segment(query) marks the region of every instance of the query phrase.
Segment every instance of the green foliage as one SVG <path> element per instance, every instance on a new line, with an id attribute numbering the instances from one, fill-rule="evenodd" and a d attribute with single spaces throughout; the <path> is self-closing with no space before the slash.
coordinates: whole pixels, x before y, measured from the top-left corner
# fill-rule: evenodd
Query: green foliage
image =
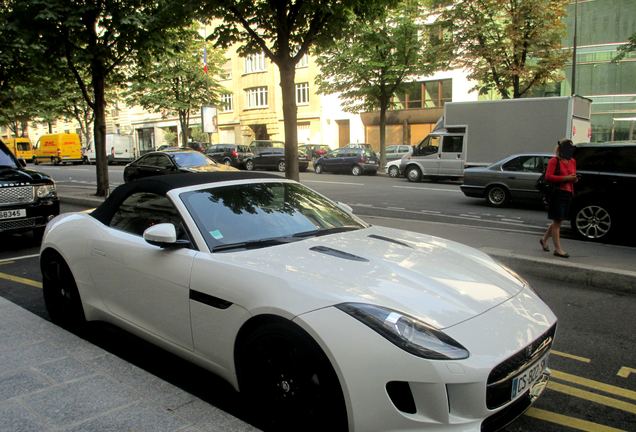
<path id="1" fill-rule="evenodd" d="M 163 144 L 165 144 L 171 146 L 176 146 L 177 142 L 177 133 L 167 129 L 163 129 Z"/>
<path id="2" fill-rule="evenodd" d="M 209 134 L 202 131 L 202 128 L 197 126 L 198 127 L 193 127 L 190 134 L 193 141 L 204 143 L 208 143 L 209 141 Z"/>
<path id="3" fill-rule="evenodd" d="M 220 50 L 215 49 L 198 34 L 194 28 L 182 30 L 174 30 L 169 42 L 160 54 L 139 64 L 135 73 L 131 78 L 131 84 L 126 93 L 126 97 L 129 103 L 139 105 L 150 111 L 177 113 L 181 122 L 182 131 L 187 131 L 189 127 L 189 119 L 192 112 L 197 112 L 202 105 L 209 105 L 218 103 L 220 94 L 224 91 L 214 77 L 220 75 L 222 66 L 226 60 Z M 204 45 L 207 45 L 207 60 L 208 72 L 204 73 L 202 58 Z M 183 143 L 187 142 L 185 135 Z"/>
<path id="4" fill-rule="evenodd" d="M 468 78 L 477 81 L 476 89 L 483 93 L 496 89 L 503 98 L 518 98 L 527 93 L 532 87 L 551 81 L 558 81 L 562 79 L 560 71 L 569 56 L 568 52 L 562 49 L 561 42 L 565 33 L 564 19 L 568 0 L 457 0 L 450 2 L 453 6 L 443 9 L 442 18 L 452 33 L 452 43 L 449 48 L 454 47 L 457 57 L 457 65 L 464 67 L 469 71 Z"/>
<path id="5" fill-rule="evenodd" d="M 636 52 L 636 32 L 629 37 L 629 38 L 626 44 L 619 47 L 617 51 L 617 55 L 612 59 L 612 62 L 616 63 L 625 58 L 628 54 L 632 52 Z"/>

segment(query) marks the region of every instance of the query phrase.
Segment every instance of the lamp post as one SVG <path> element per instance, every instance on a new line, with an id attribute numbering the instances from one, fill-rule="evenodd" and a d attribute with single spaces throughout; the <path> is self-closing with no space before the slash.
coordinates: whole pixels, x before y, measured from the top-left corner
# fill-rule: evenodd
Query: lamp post
<path id="1" fill-rule="evenodd" d="M 572 69 L 571 90 L 571 94 L 573 97 L 576 93 L 576 66 L 577 44 L 577 28 L 578 6 L 578 0 L 575 0 L 574 17 L 573 45 L 572 62 Z"/>

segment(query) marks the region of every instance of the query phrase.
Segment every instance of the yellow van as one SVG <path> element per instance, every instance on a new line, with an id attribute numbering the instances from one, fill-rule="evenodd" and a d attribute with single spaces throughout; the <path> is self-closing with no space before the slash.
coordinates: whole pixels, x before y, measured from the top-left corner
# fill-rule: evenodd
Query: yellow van
<path id="1" fill-rule="evenodd" d="M 32 159 L 35 164 L 42 162 L 50 162 L 56 164 L 71 162 L 72 163 L 82 163 L 82 154 L 80 138 L 78 134 L 74 133 L 59 133 L 57 134 L 50 134 L 41 136 L 36 143 L 33 151 L 33 155 Z"/>
<path id="2" fill-rule="evenodd" d="M 16 138 L 7 138 L 2 140 L 9 148 L 12 152 L 16 158 L 22 158 L 26 160 L 32 160 L 33 155 L 32 144 L 28 137 L 20 137 Z"/>

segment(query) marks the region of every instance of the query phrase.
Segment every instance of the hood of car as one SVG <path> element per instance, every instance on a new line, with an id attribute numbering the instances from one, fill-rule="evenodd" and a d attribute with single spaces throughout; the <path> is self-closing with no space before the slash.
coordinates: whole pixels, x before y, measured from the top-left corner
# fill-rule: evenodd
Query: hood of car
<path id="1" fill-rule="evenodd" d="M 185 168 L 188 170 L 194 172 L 210 172 L 233 171 L 239 171 L 239 170 L 231 166 L 223 164 L 218 164 L 214 165 L 210 165 L 191 167 Z"/>
<path id="2" fill-rule="evenodd" d="M 524 287 L 523 282 L 485 254 L 475 249 L 444 239 L 411 232 L 380 227 L 371 227 L 355 231 L 312 238 L 288 244 L 238 253 L 243 265 L 258 271 L 270 273 L 274 277 L 283 275 L 289 287 L 303 290 L 302 295 L 313 298 L 315 308 L 347 302 L 360 302 L 383 306 L 417 317 L 438 328 L 445 328 L 479 315 L 518 294 Z"/>
<path id="3" fill-rule="evenodd" d="M 0 186 L 4 186 L 28 184 L 42 184 L 53 183 L 51 177 L 41 172 L 19 168 L 5 167 L 0 167 Z"/>

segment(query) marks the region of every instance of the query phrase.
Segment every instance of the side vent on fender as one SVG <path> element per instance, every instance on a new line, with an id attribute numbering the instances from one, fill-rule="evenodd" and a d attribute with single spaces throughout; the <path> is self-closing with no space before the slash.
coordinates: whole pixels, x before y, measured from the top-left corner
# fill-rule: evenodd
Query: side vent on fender
<path id="1" fill-rule="evenodd" d="M 321 253 L 344 259 L 355 261 L 364 262 L 369 262 L 368 259 L 344 252 L 339 250 L 324 246 L 315 246 L 310 248 L 310 250 Z"/>

